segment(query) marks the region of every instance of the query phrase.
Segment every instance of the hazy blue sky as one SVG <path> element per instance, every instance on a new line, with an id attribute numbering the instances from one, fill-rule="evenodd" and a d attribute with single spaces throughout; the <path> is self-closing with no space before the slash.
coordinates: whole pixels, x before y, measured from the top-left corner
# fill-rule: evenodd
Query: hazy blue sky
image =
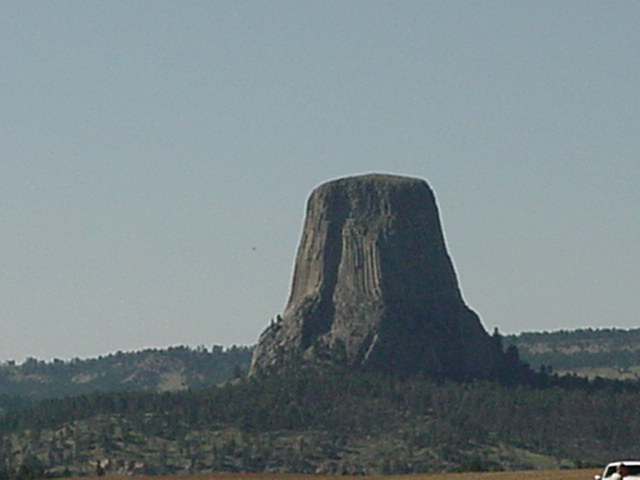
<path id="1" fill-rule="evenodd" d="M 640 1 L 157 1 L 7 1 L 0 2 L 0 256 L 0 359 L 89 357 L 121 350 L 174 345 L 251 344 L 286 301 L 307 197 L 312 188 L 331 178 L 372 171 L 405 174 L 426 179 L 436 193 L 447 242 L 467 303 L 479 313 L 486 328 L 510 332 L 586 327 L 640 328 Z"/>

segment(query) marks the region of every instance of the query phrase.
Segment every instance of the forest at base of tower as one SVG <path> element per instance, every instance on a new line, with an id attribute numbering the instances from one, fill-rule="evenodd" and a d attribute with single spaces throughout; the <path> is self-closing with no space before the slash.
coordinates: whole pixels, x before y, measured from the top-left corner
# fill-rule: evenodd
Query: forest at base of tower
<path id="1" fill-rule="evenodd" d="M 222 471 L 266 471 L 340 474 L 411 473 L 444 471 L 555 468 L 601 464 L 613 457 L 633 456 L 640 446 L 635 432 L 640 428 L 640 413 L 637 408 L 638 383 L 611 381 L 591 382 L 571 376 L 562 380 L 540 373 L 537 384 L 508 384 L 491 381 L 460 382 L 419 375 L 404 379 L 385 374 L 330 369 L 293 371 L 266 379 L 241 379 L 213 389 L 159 394 L 127 393 L 99 394 L 47 401 L 4 417 L 0 423 L 2 437 L 0 456 L 9 477 L 23 467 L 42 475 L 59 476 L 97 473 L 120 474 L 180 474 Z"/>

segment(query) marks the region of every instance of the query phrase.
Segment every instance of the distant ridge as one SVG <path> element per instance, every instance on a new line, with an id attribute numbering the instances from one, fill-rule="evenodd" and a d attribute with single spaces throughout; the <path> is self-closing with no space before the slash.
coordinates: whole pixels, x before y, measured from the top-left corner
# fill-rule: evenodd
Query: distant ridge
<path id="1" fill-rule="evenodd" d="M 120 352 L 96 358 L 46 362 L 30 358 L 23 363 L 7 362 L 0 365 L 0 394 L 27 397 L 37 399 L 86 394 L 97 391 L 138 391 L 157 392 L 204 388 L 224 382 L 237 375 L 244 375 L 248 369 L 253 347 L 235 346 L 226 349 L 220 346 L 194 348 L 178 346 L 165 349 L 147 349 L 135 352 Z"/>
<path id="2" fill-rule="evenodd" d="M 593 379 L 597 377 L 622 380 L 640 380 L 640 329 L 629 329 L 610 328 L 590 329 L 563 330 L 548 332 L 528 332 L 504 337 L 505 345 L 516 345 L 522 358 L 538 370 L 541 366 L 549 367 L 556 373 L 560 375 L 572 374 Z"/>
<path id="3" fill-rule="evenodd" d="M 78 395 L 100 391 L 141 391 L 158 392 L 172 390 L 206 388 L 226 381 L 249 370 L 253 346 L 239 346 L 225 349 L 219 345 L 209 349 L 179 346 L 166 349 L 149 349 L 133 352 L 120 352 L 94 358 L 47 362 L 31 358 L 21 364 L 6 362 L 0 365 L 0 395 L 21 396 L 36 399 Z M 548 332 L 529 332 L 502 337 L 505 346 L 513 345 L 517 347 L 521 358 L 537 370 L 543 365 L 559 375 L 570 374 L 591 378 L 627 379 L 640 380 L 640 329 L 605 328 L 568 330 Z"/>

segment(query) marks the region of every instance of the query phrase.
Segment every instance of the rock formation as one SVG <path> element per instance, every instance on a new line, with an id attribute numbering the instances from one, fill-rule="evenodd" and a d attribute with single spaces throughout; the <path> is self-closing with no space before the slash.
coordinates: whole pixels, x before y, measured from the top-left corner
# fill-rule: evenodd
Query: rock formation
<path id="1" fill-rule="evenodd" d="M 434 195 L 426 182 L 415 178 L 388 175 L 370 174 L 331 181 L 316 188 L 309 198 L 303 232 L 297 254 L 290 297 L 283 314 L 262 333 L 252 359 L 251 375 L 267 374 L 293 365 L 332 363 L 362 368 L 407 374 L 420 371 L 451 376 L 488 376 L 495 372 L 501 352 L 482 326 L 476 314 L 466 306 L 462 298 L 453 266 L 446 249 Z"/>

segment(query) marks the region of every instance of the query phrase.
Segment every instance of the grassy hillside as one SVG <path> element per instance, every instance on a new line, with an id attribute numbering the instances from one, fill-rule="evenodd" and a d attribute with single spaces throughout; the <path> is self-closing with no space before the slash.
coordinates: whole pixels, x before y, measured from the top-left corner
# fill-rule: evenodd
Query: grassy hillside
<path id="1" fill-rule="evenodd" d="M 232 347 L 227 349 L 217 346 L 209 349 L 202 347 L 195 349 L 184 347 L 174 347 L 166 349 L 151 349 L 127 353 L 121 352 L 93 359 L 46 362 L 31 358 L 20 364 L 9 362 L 0 365 L 0 394 L 26 397 L 36 399 L 79 395 L 93 392 L 146 391 L 158 392 L 205 388 L 228 380 L 245 372 L 250 362 L 252 347 Z"/>
<path id="2" fill-rule="evenodd" d="M 550 366 L 558 375 L 573 374 L 590 378 L 600 377 L 617 379 L 636 380 L 640 379 L 640 329 L 627 330 L 615 329 L 584 329 L 572 331 L 540 332 L 523 333 L 504 337 L 505 344 L 517 346 L 521 357 L 536 369 L 542 366 Z"/>

